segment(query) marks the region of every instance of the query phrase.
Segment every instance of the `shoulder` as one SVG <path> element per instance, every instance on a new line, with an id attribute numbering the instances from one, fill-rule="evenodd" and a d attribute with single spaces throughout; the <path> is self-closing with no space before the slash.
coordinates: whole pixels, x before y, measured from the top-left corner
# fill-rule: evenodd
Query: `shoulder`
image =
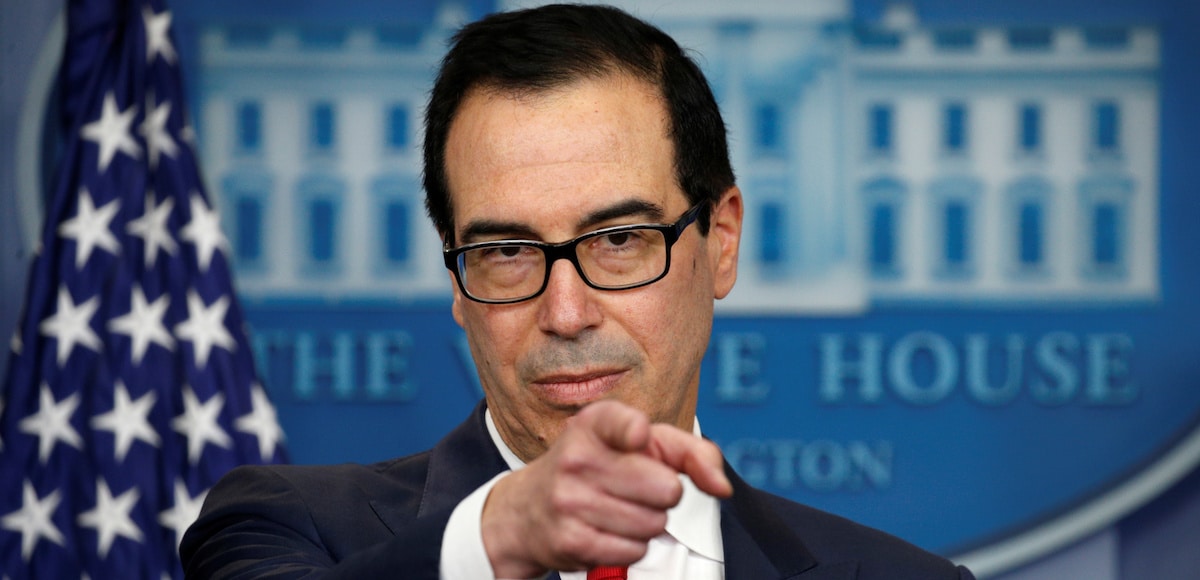
<path id="1" fill-rule="evenodd" d="M 223 479 L 276 479 L 303 486 L 320 484 L 327 481 L 352 482 L 367 482 L 378 479 L 388 480 L 405 479 L 423 475 L 429 460 L 429 450 L 420 453 L 369 464 L 351 463 L 328 465 L 242 465 L 231 470 Z"/>
<path id="2" fill-rule="evenodd" d="M 240 466 L 228 472 L 208 493 L 198 518 L 185 534 L 180 548 L 182 558 L 196 566 L 207 566 L 233 558 L 269 561 L 273 558 L 299 558 L 331 565 L 358 551 L 392 537 L 393 533 L 379 515 L 380 510 L 386 508 L 396 521 L 411 521 L 417 512 L 426 475 L 427 455 L 423 453 L 380 463 L 365 465 L 349 464 L 320 466 L 272 465 Z"/>
<path id="3" fill-rule="evenodd" d="M 242 465 L 228 472 L 210 491 L 208 502 L 219 502 L 223 499 L 238 501 L 273 498 L 277 500 L 293 494 L 298 500 L 326 504 L 357 497 L 376 497 L 383 493 L 393 496 L 408 491 L 419 494 L 425 480 L 428 464 L 428 452 L 412 455 L 372 464 L 304 465 Z"/>

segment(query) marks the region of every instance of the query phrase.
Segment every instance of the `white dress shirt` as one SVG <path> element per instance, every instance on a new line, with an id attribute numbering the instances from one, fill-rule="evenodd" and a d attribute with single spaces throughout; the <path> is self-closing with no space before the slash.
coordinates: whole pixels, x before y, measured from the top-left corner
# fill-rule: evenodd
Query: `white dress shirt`
<path id="1" fill-rule="evenodd" d="M 724 580 L 724 564 L 718 500 L 698 490 L 687 476 L 680 475 L 684 490 L 679 504 L 669 510 L 665 533 L 651 540 L 645 557 L 629 567 L 628 580 Z M 507 446 L 499 435 L 489 410 L 485 415 L 488 432 L 510 470 L 499 475 L 473 492 L 456 507 L 445 530 L 440 558 L 440 576 L 442 580 L 474 580 L 495 578 L 483 544 L 481 525 L 483 507 L 489 492 L 499 479 L 525 465 Z M 562 580 L 585 580 L 586 572 L 560 572 Z M 694 423 L 693 432 L 700 436 L 699 420 Z"/>

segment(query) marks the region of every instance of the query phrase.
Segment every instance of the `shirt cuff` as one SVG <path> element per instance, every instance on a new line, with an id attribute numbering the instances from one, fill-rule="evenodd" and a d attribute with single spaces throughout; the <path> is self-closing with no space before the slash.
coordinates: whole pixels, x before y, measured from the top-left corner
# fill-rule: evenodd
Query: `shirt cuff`
<path id="1" fill-rule="evenodd" d="M 512 472 L 505 471 L 478 488 L 459 503 L 454 510 L 445 528 L 440 556 L 440 580 L 467 580 L 492 579 L 496 578 L 484 546 L 482 534 L 482 512 L 490 491 L 501 478 Z"/>

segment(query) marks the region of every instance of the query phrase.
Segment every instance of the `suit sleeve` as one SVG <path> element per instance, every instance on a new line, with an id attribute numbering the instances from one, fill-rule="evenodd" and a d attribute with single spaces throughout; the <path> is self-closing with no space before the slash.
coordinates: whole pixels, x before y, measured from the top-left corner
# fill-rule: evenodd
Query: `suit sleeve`
<path id="1" fill-rule="evenodd" d="M 323 494 L 334 494 L 347 486 L 308 486 L 304 493 L 278 471 L 261 467 L 245 467 L 232 470 L 209 493 L 200 516 L 184 536 L 180 549 L 186 577 L 193 579 L 320 579 L 400 577 L 416 580 L 438 580 L 439 557 L 443 533 L 451 511 L 412 519 L 402 530 L 392 530 L 396 536 L 371 527 L 383 525 L 370 512 L 366 502 L 360 502 L 364 514 L 342 514 L 337 520 L 357 523 L 332 530 L 322 523 L 321 511 L 336 506 L 346 506 L 347 502 L 319 501 Z"/>

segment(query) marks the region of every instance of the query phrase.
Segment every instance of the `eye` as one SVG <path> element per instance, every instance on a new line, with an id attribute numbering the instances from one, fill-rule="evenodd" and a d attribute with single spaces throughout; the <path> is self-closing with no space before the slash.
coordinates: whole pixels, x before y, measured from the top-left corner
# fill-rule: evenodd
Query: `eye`
<path id="1" fill-rule="evenodd" d="M 607 245 L 617 247 L 626 245 L 632 236 L 632 232 L 619 232 L 617 233 L 609 234 L 601 237 L 602 239 Z"/>
<path id="2" fill-rule="evenodd" d="M 477 260 L 486 261 L 489 263 L 510 263 L 515 260 L 527 260 L 535 258 L 538 254 L 538 250 L 534 248 L 526 246 L 510 245 L 512 246 L 501 246 L 487 247 L 473 250 L 469 253 Z"/>
<path id="3" fill-rule="evenodd" d="M 626 259 L 642 255 L 655 245 L 652 241 L 653 237 L 657 235 L 656 231 L 643 229 L 632 229 L 599 235 L 589 241 L 586 247 L 588 252 L 597 257 L 619 258 Z"/>

